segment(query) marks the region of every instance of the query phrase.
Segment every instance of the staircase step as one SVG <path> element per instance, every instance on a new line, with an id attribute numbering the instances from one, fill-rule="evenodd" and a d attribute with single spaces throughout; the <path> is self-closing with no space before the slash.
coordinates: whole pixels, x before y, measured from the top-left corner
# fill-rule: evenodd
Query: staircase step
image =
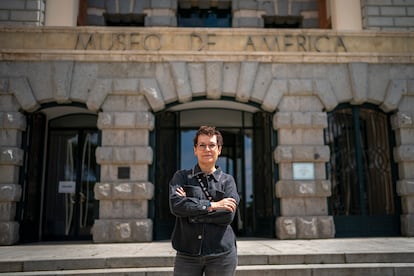
<path id="1" fill-rule="evenodd" d="M 238 253 L 239 265 L 237 269 L 237 275 L 286 275 L 292 276 L 331 275 L 340 275 L 414 276 L 414 238 L 395 238 L 341 239 L 319 240 L 295 240 L 289 241 L 256 239 L 238 241 Z M 0 248 L 0 276 L 5 275 L 150 275 L 172 275 L 172 269 L 176 252 L 171 246 L 170 241 L 146 243 L 102 244 L 83 243 L 79 244 L 68 244 L 64 243 L 5 246 Z"/>
<path id="2" fill-rule="evenodd" d="M 34 271 L 38 271 L 86 269 L 134 268 L 169 267 L 173 266 L 174 260 L 174 256 L 152 256 L 144 257 L 108 257 L 104 258 L 100 257 L 92 258 L 45 259 L 13 261 L 0 261 L 0 272 Z M 410 253 L 389 252 L 387 253 L 374 253 L 369 253 L 313 254 L 291 254 L 263 255 L 241 254 L 238 256 L 239 266 L 264 265 L 289 265 L 312 264 L 335 264 L 380 263 L 414 263 L 414 252 Z"/>
<path id="3" fill-rule="evenodd" d="M 364 253 L 334 253 L 328 254 L 326 253 L 303 254 L 281 254 L 263 255 L 239 254 L 238 258 L 239 262 L 239 265 L 278 265 L 301 264 L 336 264 L 359 263 L 409 263 L 414 262 L 414 252 L 368 252 Z"/>
<path id="4" fill-rule="evenodd" d="M 108 257 L 104 258 L 100 257 L 94 258 L 43 259 L 14 261 L 0 261 L 0 272 L 59 271 L 88 270 L 93 270 L 130 269 L 150 269 L 154 267 L 158 269 L 172 267 L 174 262 L 174 257 L 162 256 L 152 256 L 144 257 Z M 400 263 L 411 263 L 414 267 L 414 252 L 410 253 L 401 253 L 395 252 L 381 253 L 379 252 L 375 253 L 322 254 L 296 254 L 260 255 L 244 254 L 238 256 L 239 262 L 239 266 L 242 270 L 253 266 L 262 267 L 282 267 L 290 265 L 324 265 L 331 264 L 336 266 L 357 265 L 361 263 L 365 266 L 369 264 L 386 264 L 389 266 Z"/>
<path id="5" fill-rule="evenodd" d="M 122 268 L 139 268 L 162 267 L 172 267 L 174 262 L 174 257 L 159 257 L 153 256 L 151 257 L 117 257 L 101 258 L 57 259 L 34 260 L 16 261 L 15 262 L 11 261 L 6 262 L 0 261 L 0 272 L 33 271 L 69 270 L 80 269 L 99 269 Z"/>
<path id="6" fill-rule="evenodd" d="M 238 267 L 236 275 L 239 276 L 261 276 L 265 275 L 268 276 L 272 275 L 279 276 L 310 276 L 314 275 L 323 276 L 370 276 L 414 276 L 414 263 L 391 263 L 360 263 L 358 264 L 313 264 L 291 265 L 264 265 L 242 266 Z"/>
<path id="7" fill-rule="evenodd" d="M 309 276 L 313 275 L 324 276 L 352 276 L 356 275 L 373 276 L 410 276 L 414 275 L 414 263 L 361 263 L 357 264 L 308 264 L 286 265 L 260 265 L 238 266 L 236 276 L 269 276 L 273 275 L 278 276 Z M 7 273 L 8 276 L 20 276 L 49 275 L 84 276 L 103 275 L 124 276 L 126 275 L 131 276 L 135 275 L 140 276 L 173 276 L 173 267 L 152 267 L 150 268 L 119 268 L 97 269 L 86 269 L 66 270 L 44 271 L 17 272 Z"/>

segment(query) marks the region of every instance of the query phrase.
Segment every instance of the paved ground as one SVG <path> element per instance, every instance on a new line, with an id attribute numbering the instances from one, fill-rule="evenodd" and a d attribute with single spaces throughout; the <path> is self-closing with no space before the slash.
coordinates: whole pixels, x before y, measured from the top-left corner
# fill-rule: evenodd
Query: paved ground
<path id="1" fill-rule="evenodd" d="M 284 255 L 309 254 L 368 253 L 414 253 L 414 238 L 354 238 L 350 239 L 301 240 L 290 240 L 238 239 L 238 250 L 239 256 L 246 255 Z M 9 261 L 46 260 L 61 259 L 131 257 L 144 256 L 146 257 L 157 256 L 167 257 L 175 256 L 175 251 L 173 250 L 169 241 L 156 241 L 147 243 L 120 243 L 104 244 L 82 243 L 40 243 L 9 246 L 0 246 L 0 259 L 2 262 Z"/>

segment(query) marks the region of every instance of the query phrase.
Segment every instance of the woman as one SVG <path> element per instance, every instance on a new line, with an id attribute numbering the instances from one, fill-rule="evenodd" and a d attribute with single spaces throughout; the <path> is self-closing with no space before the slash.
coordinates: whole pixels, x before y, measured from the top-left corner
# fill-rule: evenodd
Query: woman
<path id="1" fill-rule="evenodd" d="M 170 188 L 170 207 L 172 214 L 176 216 L 176 220 L 172 238 L 173 248 L 177 250 L 174 269 L 174 275 L 212 275 L 234 275 L 237 265 L 237 252 L 235 235 L 230 225 L 233 220 L 239 201 L 236 184 L 232 176 L 223 172 L 216 164 L 217 159 L 221 152 L 223 144 L 223 139 L 221 133 L 213 127 L 201 126 L 194 137 L 194 153 L 198 161 L 194 168 L 187 170 L 180 170 L 175 173 L 169 184 Z"/>

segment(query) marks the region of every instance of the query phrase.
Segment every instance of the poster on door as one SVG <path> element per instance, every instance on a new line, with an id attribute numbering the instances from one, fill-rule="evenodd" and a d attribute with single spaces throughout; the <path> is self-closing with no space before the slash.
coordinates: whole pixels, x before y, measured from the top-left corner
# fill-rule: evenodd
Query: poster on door
<path id="1" fill-rule="evenodd" d="M 75 193 L 76 183 L 77 182 L 71 181 L 59 181 L 58 193 L 62 193 L 66 194 Z"/>

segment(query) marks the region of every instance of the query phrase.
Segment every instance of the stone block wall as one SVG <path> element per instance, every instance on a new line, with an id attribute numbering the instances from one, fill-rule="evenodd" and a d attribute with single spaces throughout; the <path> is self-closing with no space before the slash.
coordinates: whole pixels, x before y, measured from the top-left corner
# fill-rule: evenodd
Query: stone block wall
<path id="1" fill-rule="evenodd" d="M 102 132 L 102 144 L 96 151 L 97 161 L 101 167 L 101 173 L 100 182 L 95 185 L 95 198 L 100 200 L 99 220 L 95 220 L 93 228 L 93 238 L 95 242 L 143 242 L 152 240 L 153 224 L 152 220 L 148 218 L 148 200 L 152 199 L 154 194 L 154 185 L 148 181 L 148 166 L 152 163 L 153 157 L 152 149 L 149 144 L 149 134 L 154 126 L 154 116 L 148 109 L 146 98 L 138 92 L 140 86 L 138 79 L 124 79 L 122 80 L 113 80 L 106 89 L 110 92 L 103 103 L 102 110 L 98 117 L 98 127 Z"/>
<path id="2" fill-rule="evenodd" d="M 0 25 L 21 26 L 43 26 L 45 23 L 45 0 L 2 0 L 0 3 Z"/>
<path id="3" fill-rule="evenodd" d="M 363 29 L 376 30 L 395 31 L 414 30 L 414 1 L 396 0 L 361 0 Z"/>
<path id="4" fill-rule="evenodd" d="M 328 216 L 327 199 L 331 194 L 331 186 L 330 181 L 326 180 L 325 163 L 329 161 L 330 155 L 329 148 L 324 145 L 323 131 L 327 126 L 327 114 L 320 111 L 324 108 L 319 99 L 305 92 L 303 88 L 301 95 L 287 95 L 283 97 L 279 105 L 280 111 L 274 115 L 273 126 L 278 132 L 278 145 L 274 153 L 274 159 L 279 168 L 279 179 L 276 185 L 276 195 L 280 200 L 280 215 L 276 222 L 276 234 L 279 239 L 301 239 L 332 238 L 336 234 L 332 217 Z M 308 163 L 314 166 L 314 177 L 307 179 L 297 179 L 293 173 L 293 167 L 294 163 L 299 164 Z"/>
<path id="5" fill-rule="evenodd" d="M 19 224 L 15 221 L 16 209 L 16 204 L 20 201 L 21 193 L 21 187 L 19 184 L 19 170 L 23 163 L 23 152 L 19 145 L 21 145 L 22 133 L 26 127 L 25 117 L 18 111 L 19 106 L 14 96 L 9 90 L 10 85 L 8 79 L 0 79 L 0 177 L 0 245 L 10 245 L 18 242 Z"/>
<path id="6" fill-rule="evenodd" d="M 401 217 L 401 231 L 404 236 L 414 236 L 414 114 L 412 110 L 405 109 L 407 110 L 401 110 L 393 116 L 392 124 L 396 134 L 397 147 L 394 150 L 394 158 L 399 164 L 399 180 L 397 183 L 397 192 L 401 199 L 402 214 Z M 404 97 L 407 102 L 406 106 L 413 106 L 414 102 L 414 90 L 411 90 L 411 94 Z M 414 85 L 410 87 L 413 89 Z"/>

